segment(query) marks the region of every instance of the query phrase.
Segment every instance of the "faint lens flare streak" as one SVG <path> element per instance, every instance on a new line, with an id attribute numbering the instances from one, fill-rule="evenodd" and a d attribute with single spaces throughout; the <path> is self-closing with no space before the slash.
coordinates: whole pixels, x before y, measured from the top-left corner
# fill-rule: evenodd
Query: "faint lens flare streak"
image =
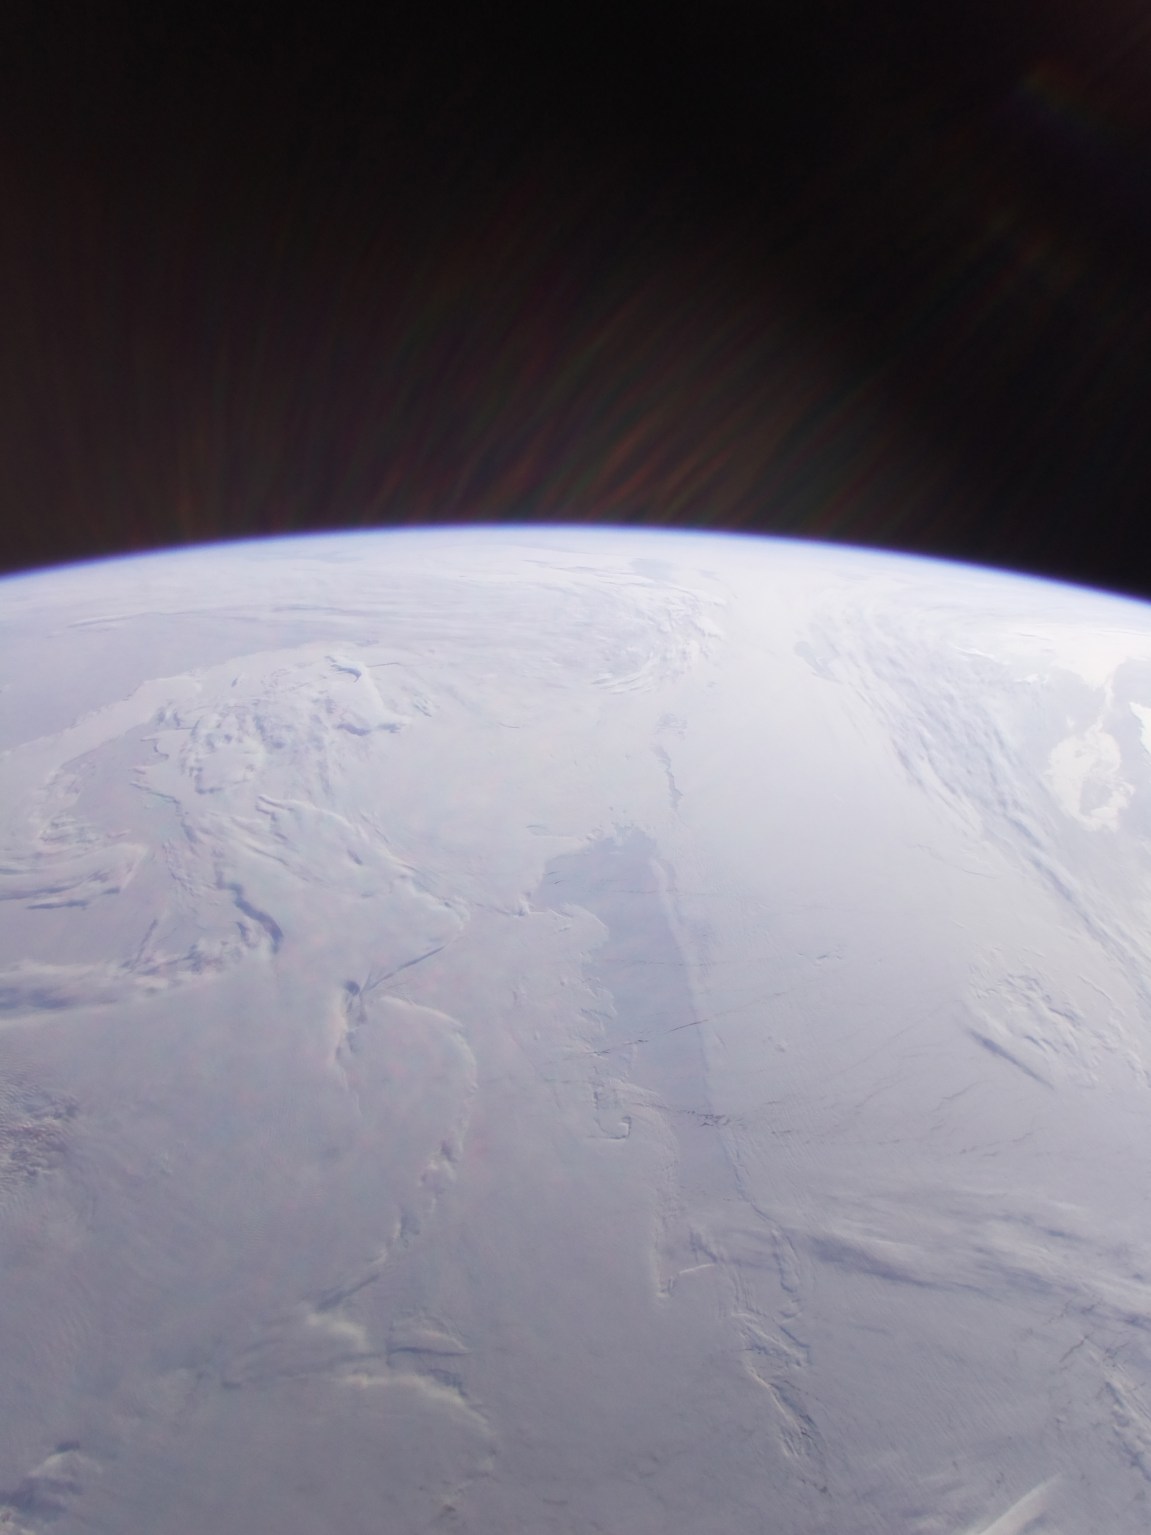
<path id="1" fill-rule="evenodd" d="M 1032 1524 L 1046 1512 L 1048 1494 L 1058 1481 L 1058 1477 L 1052 1477 L 1038 1484 L 990 1524 L 977 1529 L 973 1528 L 968 1531 L 968 1535 L 1021 1535 L 1030 1528 Z"/>

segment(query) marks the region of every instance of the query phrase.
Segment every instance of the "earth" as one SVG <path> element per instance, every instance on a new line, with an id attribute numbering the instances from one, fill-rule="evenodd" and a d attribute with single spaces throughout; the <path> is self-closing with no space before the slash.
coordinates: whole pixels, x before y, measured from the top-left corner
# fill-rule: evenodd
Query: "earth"
<path id="1" fill-rule="evenodd" d="M 515 527 L 322 536 L 176 552 L 7 579 L 0 611 L 0 1530 L 20 1535 L 465 1532 L 469 1535 L 961 1535 L 1135 1535 L 1151 1528 L 1151 615 L 1132 601 L 966 567 L 808 544 L 669 533 Z"/>

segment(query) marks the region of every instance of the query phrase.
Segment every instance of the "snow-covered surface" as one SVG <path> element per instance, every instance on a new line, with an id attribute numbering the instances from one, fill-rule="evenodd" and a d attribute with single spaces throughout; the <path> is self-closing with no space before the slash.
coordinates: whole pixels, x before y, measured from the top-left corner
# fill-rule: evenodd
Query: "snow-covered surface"
<path id="1" fill-rule="evenodd" d="M 233 1535 L 458 1531 L 473 1535 L 893 1535 L 1146 1535 L 1151 1517 L 1151 613 L 1128 601 L 938 564 L 800 545 L 696 536 L 518 528 L 353 536 L 212 549 L 41 574 L 0 585 L 0 1531 Z"/>

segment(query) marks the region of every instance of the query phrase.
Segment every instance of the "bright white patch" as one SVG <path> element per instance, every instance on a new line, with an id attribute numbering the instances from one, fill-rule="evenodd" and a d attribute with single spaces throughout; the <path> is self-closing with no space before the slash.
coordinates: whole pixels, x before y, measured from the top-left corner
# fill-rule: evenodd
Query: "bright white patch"
<path id="1" fill-rule="evenodd" d="M 1132 703 L 1130 707 L 1140 722 L 1141 737 L 1144 747 L 1151 753 L 1151 709 L 1146 706 Z"/>
<path id="2" fill-rule="evenodd" d="M 1049 786 L 1064 810 L 1085 826 L 1093 829 L 1106 828 L 1116 831 L 1122 813 L 1130 803 L 1134 787 L 1120 777 L 1122 762 L 1120 747 L 1114 736 L 1097 723 L 1081 734 L 1066 738 L 1052 750 L 1046 775 Z"/>
<path id="3" fill-rule="evenodd" d="M 1055 668 L 1072 673 L 1094 687 L 1103 688 L 1109 684 L 1118 668 L 1134 659 L 1148 659 L 1148 643 L 1141 619 L 1139 628 L 1084 622 L 1080 612 L 1066 624 L 1028 623 L 1025 628 L 1003 627 L 1000 632 L 1001 645 L 996 658 L 1001 659 L 1004 652 L 1025 658 L 1043 661 L 1042 672 Z"/>

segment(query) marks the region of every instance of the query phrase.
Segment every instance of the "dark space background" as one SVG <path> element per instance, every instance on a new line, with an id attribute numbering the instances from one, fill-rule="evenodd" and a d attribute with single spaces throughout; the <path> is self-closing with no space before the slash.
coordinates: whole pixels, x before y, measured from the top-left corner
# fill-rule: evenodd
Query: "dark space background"
<path id="1" fill-rule="evenodd" d="M 1130 0 L 972 0 L 963 6 L 835 0 L 490 4 L 359 7 L 8 0 L 0 22 L 0 565 L 11 570 L 179 543 L 336 527 L 470 521 L 571 521 L 770 531 L 953 556 L 1151 594 L 1151 19 Z"/>

